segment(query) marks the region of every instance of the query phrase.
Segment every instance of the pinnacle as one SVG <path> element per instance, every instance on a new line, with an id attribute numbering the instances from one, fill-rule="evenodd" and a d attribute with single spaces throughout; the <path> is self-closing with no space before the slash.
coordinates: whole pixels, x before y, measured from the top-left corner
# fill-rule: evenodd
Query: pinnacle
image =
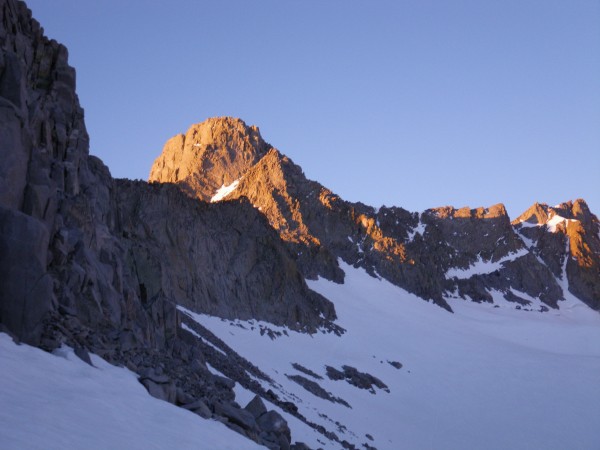
<path id="1" fill-rule="evenodd" d="M 216 191 L 223 186 L 230 185 L 240 177 L 269 151 L 270 147 L 262 138 L 258 127 L 247 125 L 243 120 L 232 117 L 214 117 L 197 124 L 192 125 L 184 135 L 175 136 L 165 144 L 162 154 L 156 159 L 150 172 L 149 181 L 168 182 L 178 183 L 189 193 L 203 200 L 208 200 L 213 197 Z"/>

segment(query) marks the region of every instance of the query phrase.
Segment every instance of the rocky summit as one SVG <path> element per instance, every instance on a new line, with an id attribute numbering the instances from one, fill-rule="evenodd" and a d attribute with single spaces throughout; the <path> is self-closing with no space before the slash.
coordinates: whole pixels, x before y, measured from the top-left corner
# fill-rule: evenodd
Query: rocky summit
<path id="1" fill-rule="evenodd" d="M 377 438 L 384 449 L 395 443 L 380 436 L 390 431 L 383 420 L 373 421 L 380 434 L 358 433 L 365 417 L 382 411 L 356 408 L 362 400 L 385 399 L 399 391 L 397 374 L 411 374 L 395 356 L 397 342 L 388 338 L 390 328 L 377 328 L 390 317 L 404 322 L 404 330 L 422 331 L 392 305 L 398 299 L 405 311 L 432 318 L 437 327 L 451 323 L 456 305 L 507 306 L 512 313 L 560 311 L 566 299 L 600 310 L 600 223 L 582 199 L 557 205 L 536 204 L 511 223 L 503 204 L 482 208 L 439 207 L 412 213 L 400 207 L 375 207 L 346 201 L 317 182 L 307 178 L 299 166 L 263 139 L 258 128 L 231 117 L 211 118 L 170 139 L 152 166 L 148 182 L 113 179 L 103 161 L 89 154 L 89 140 L 66 47 L 47 38 L 22 1 L 0 0 L 0 329 L 15 341 L 57 353 L 67 345 L 86 364 L 94 364 L 90 355 L 127 368 L 153 396 L 220 423 L 257 444 L 273 449 L 306 449 L 302 439 L 314 433 L 314 448 L 375 448 Z M 350 356 L 374 335 L 380 341 L 368 350 L 377 368 L 365 368 L 365 356 Z M 369 285 L 368 295 L 383 286 L 386 292 L 366 301 L 357 301 L 349 287 L 358 291 Z M 272 355 L 285 355 L 285 367 L 268 372 L 263 360 Z M 335 406 L 331 417 L 309 403 L 313 397 Z M 262 347 L 266 341 L 277 347 L 286 337 L 299 343 L 297 348 Z M 263 351 L 253 357 L 239 350 L 252 341 Z M 361 322 L 374 311 L 382 314 L 376 323 Z M 354 413 L 359 415 L 353 429 L 341 421 L 351 422 Z M 316 343 L 309 351 L 296 353 L 299 347 Z M 345 308 L 347 316 L 338 318 L 337 307 Z M 309 357 L 325 354 L 317 364 Z M 360 317 L 359 325 L 347 318 Z M 383 349 L 390 354 L 374 356 Z"/>

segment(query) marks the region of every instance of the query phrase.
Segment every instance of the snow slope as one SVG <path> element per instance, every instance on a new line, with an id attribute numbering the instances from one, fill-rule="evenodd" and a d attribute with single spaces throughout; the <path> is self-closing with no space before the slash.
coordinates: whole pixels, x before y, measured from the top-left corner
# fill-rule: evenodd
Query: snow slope
<path id="1" fill-rule="evenodd" d="M 283 399 L 294 401 L 302 415 L 360 448 L 364 443 L 382 449 L 600 449 L 600 430 L 596 424 L 600 413 L 600 315 L 569 295 L 557 312 L 517 311 L 512 303 L 480 304 L 449 298 L 454 315 L 385 282 L 342 263 L 347 278 L 343 286 L 325 280 L 309 281 L 309 286 L 335 302 L 339 324 L 347 330 L 341 337 L 329 333 L 304 334 L 256 321 L 229 321 L 185 311 L 270 376 L 275 383 L 265 385 Z M 94 368 L 79 360 L 70 349 L 62 349 L 54 355 L 24 345 L 16 346 L 6 334 L 0 334 L 0 449 L 166 449 L 250 449 L 259 447 L 217 422 L 204 420 L 189 412 L 150 397 L 131 371 L 113 366 L 92 354 Z M 298 419 L 266 401 L 268 408 L 277 410 L 289 421 L 293 441 L 303 441 L 313 448 L 339 449 L 342 445 L 328 439 Z M 379 378 L 388 388 L 359 389 L 343 380 L 333 381 L 326 376 L 326 364 L 340 371 L 344 364 Z M 310 393 L 287 376 L 302 376 L 351 406 L 335 403 Z M 236 400 L 243 406 L 255 395 L 236 384 Z M 283 333 L 273 340 L 260 327 Z M 295 362 L 320 379 L 292 366 Z M 400 370 L 389 363 L 401 362 Z"/>
<path id="2" fill-rule="evenodd" d="M 301 414 L 359 447 L 365 443 L 380 449 L 588 449 L 600 449 L 600 428 L 596 425 L 600 412 L 600 315 L 572 297 L 561 303 L 561 310 L 546 312 L 515 310 L 513 304 L 476 304 L 458 299 L 448 299 L 455 313 L 451 314 L 384 281 L 370 277 L 363 271 L 340 263 L 346 274 L 345 284 L 339 285 L 322 279 L 308 282 L 311 288 L 333 301 L 339 316 L 338 324 L 348 330 L 343 336 L 321 333 L 306 335 L 256 321 L 228 321 L 204 315 L 188 314 L 269 375 L 276 383 L 267 386 L 284 399 L 295 400 Z M 355 387 L 343 380 L 333 381 L 326 376 L 326 364 L 340 370 L 344 364 L 375 376 L 388 386 L 389 392 L 374 386 L 373 392 Z M 339 449 L 340 444 L 328 440 L 288 414 L 283 414 L 290 422 L 293 441 L 302 441 L 314 448 Z M 313 395 L 285 375 L 300 375 L 317 383 L 332 395 L 348 402 L 352 408 Z M 275 339 L 260 333 L 259 326 L 286 333 Z M 252 395 L 237 386 L 238 401 L 243 407 Z M 323 378 L 315 378 L 291 366 L 295 362 Z M 404 366 L 399 370 L 388 362 L 400 361 Z"/>
<path id="3" fill-rule="evenodd" d="M 4 450 L 44 450 L 109 449 L 148 450 L 157 449 L 232 450 L 264 448 L 230 430 L 218 422 L 203 419 L 192 413 L 150 396 L 131 371 L 111 365 L 95 355 L 90 355 L 95 368 L 88 365 L 75 356 L 71 349 L 62 349 L 54 355 L 26 345 L 17 345 L 5 334 L 0 333 L 0 365 L 2 377 L 0 384 L 0 447 Z"/>

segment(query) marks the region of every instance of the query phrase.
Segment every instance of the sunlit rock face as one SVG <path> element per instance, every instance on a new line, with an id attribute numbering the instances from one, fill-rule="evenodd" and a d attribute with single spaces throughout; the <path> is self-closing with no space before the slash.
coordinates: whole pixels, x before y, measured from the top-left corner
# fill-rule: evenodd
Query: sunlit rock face
<path id="1" fill-rule="evenodd" d="M 591 213 L 585 201 L 580 199 L 553 206 L 536 203 L 520 216 L 513 221 L 513 225 L 528 244 L 530 249 L 564 284 L 574 294 L 594 309 L 600 309 L 600 224 L 597 217 Z"/>
<path id="2" fill-rule="evenodd" d="M 359 203 L 347 202 L 317 182 L 308 179 L 299 166 L 264 141 L 256 127 L 247 125 L 239 119 L 225 117 L 211 119 L 191 127 L 185 135 L 178 135 L 170 140 L 152 167 L 150 180 L 174 183 L 190 196 L 213 202 L 245 198 L 264 215 L 290 250 L 305 277 L 313 280 L 319 276 L 342 283 L 344 276 L 338 265 L 338 258 L 357 267 L 364 267 L 371 275 L 382 277 L 449 310 L 446 298 L 456 296 L 478 302 L 491 302 L 497 293 L 517 306 L 526 308 L 532 298 L 538 298 L 549 307 L 556 308 L 563 297 L 563 286 L 559 266 L 553 262 L 552 257 L 540 258 L 520 231 L 520 226 L 512 224 L 503 205 L 475 209 L 446 207 L 429 209 L 421 213 L 412 213 L 399 207 L 382 207 L 378 209 Z M 571 289 L 593 306 L 598 294 L 590 291 L 589 284 L 599 276 L 588 269 L 587 282 L 576 282 Z M 571 239 L 588 265 L 598 251 Z M 586 223 L 596 223 L 597 219 L 580 202 L 576 202 L 580 216 L 590 215 Z M 549 242 L 546 254 L 556 254 L 555 244 Z M 547 215 L 543 208 L 537 212 L 544 221 Z"/>
<path id="3" fill-rule="evenodd" d="M 241 119 L 227 118 L 215 118 L 193 126 L 186 133 L 175 136 L 166 143 L 162 153 L 155 161 L 150 173 L 148 182 L 176 182 L 190 194 L 202 200 L 210 200 L 220 187 L 230 185 L 259 160 L 271 147 L 263 141 L 257 127 L 248 127 Z"/>

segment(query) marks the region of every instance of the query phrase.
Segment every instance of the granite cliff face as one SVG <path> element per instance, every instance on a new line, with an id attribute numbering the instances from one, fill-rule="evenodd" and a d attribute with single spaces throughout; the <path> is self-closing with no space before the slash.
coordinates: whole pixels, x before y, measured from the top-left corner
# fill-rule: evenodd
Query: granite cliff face
<path id="1" fill-rule="evenodd" d="M 338 258 L 352 265 L 365 268 L 372 275 L 382 277 L 449 310 L 446 298 L 459 297 L 479 302 L 493 302 L 496 295 L 525 308 L 531 303 L 530 298 L 538 298 L 549 307 L 556 308 L 563 297 L 563 289 L 567 288 L 593 308 L 598 309 L 598 259 L 596 219 L 581 199 L 574 204 L 587 228 L 586 238 L 571 225 L 570 241 L 576 250 L 577 262 L 567 266 L 568 284 L 564 284 L 554 256 L 538 257 L 517 222 L 512 225 L 503 205 L 477 209 L 445 207 L 414 213 L 396 207 L 375 209 L 364 204 L 347 202 L 320 184 L 306 178 L 301 168 L 262 139 L 257 128 L 248 126 L 241 119 L 214 118 L 190 128 L 184 139 L 178 136 L 170 140 L 152 168 L 149 182 L 174 182 L 192 197 L 215 201 L 247 198 L 267 219 L 292 252 L 305 278 L 321 276 L 342 283 L 344 276 L 338 265 Z M 547 236 L 539 243 L 542 254 L 557 255 L 556 248 L 565 244 Z M 568 212 L 566 218 L 576 213 Z"/>

